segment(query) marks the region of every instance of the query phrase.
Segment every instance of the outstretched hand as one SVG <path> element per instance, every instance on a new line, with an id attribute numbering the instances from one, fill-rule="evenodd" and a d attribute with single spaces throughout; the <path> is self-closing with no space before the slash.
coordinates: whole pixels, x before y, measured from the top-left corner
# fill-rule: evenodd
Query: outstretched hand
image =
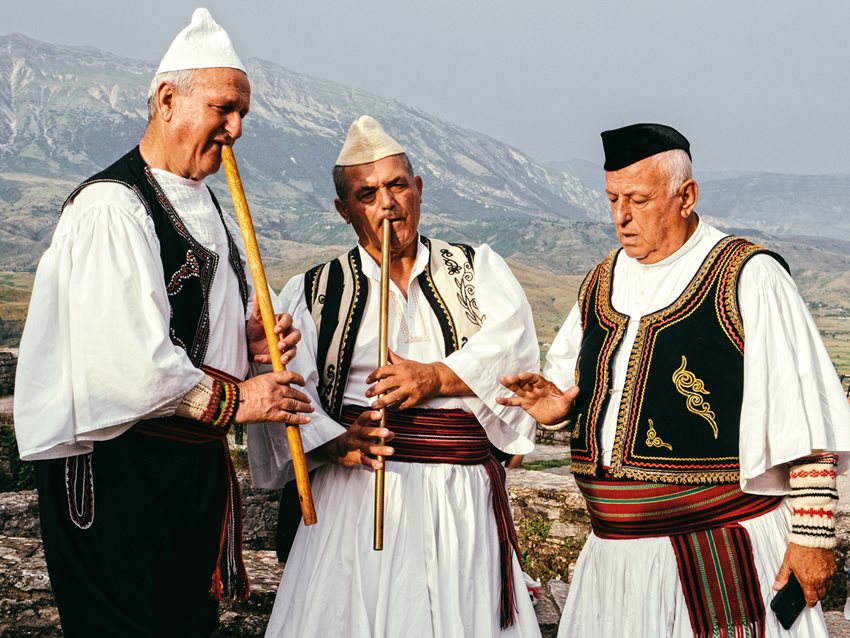
<path id="1" fill-rule="evenodd" d="M 496 402 L 501 405 L 520 407 L 541 424 L 548 425 L 558 423 L 567 417 L 579 392 L 579 388 L 575 385 L 563 392 L 553 383 L 541 375 L 529 372 L 521 372 L 515 375 L 500 377 L 499 382 L 515 394 L 511 397 L 497 397 Z"/>
<path id="2" fill-rule="evenodd" d="M 346 467 L 361 465 L 377 470 L 383 468 L 383 463 L 374 457 L 380 456 L 384 457 L 391 456 L 394 451 L 392 447 L 379 444 L 379 439 L 383 438 L 385 442 L 391 440 L 394 435 L 390 430 L 379 425 L 381 416 L 379 411 L 365 410 L 357 419 L 343 434 L 316 449 L 315 453 L 326 460 L 340 464 Z"/>
<path id="3" fill-rule="evenodd" d="M 826 595 L 830 580 L 837 570 L 833 549 L 812 548 L 803 546 L 790 542 L 787 547 L 782 563 L 776 577 L 773 589 L 778 591 L 785 585 L 793 572 L 802 587 L 807 606 L 812 607 L 816 605 L 818 601 Z"/>
<path id="4" fill-rule="evenodd" d="M 252 312 L 246 324 L 246 335 L 249 351 L 256 363 L 271 363 L 268 344 L 266 337 L 256 292 L 252 302 Z M 278 337 L 278 349 L 281 355 L 281 363 L 285 365 L 296 355 L 296 345 L 300 340 L 301 336 L 300 331 L 294 328 L 292 317 L 286 313 L 275 315 L 276 324 L 274 328 L 275 333 Z"/>

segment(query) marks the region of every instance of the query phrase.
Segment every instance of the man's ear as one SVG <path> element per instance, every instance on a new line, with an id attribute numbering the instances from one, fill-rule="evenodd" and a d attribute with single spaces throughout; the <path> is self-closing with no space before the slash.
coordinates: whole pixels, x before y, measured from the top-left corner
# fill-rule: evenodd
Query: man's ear
<path id="1" fill-rule="evenodd" d="M 698 199 L 698 183 L 692 178 L 683 183 L 679 190 L 679 194 L 682 199 L 681 217 L 688 218 L 694 212 Z"/>
<path id="2" fill-rule="evenodd" d="M 415 181 L 417 189 L 421 198 L 422 193 L 423 189 L 423 184 L 421 176 L 417 175 L 415 177 Z"/>
<path id="3" fill-rule="evenodd" d="M 334 205 L 338 213 L 347 224 L 351 224 L 350 218 L 348 214 L 344 204 L 341 199 L 335 197 Z"/>
<path id="4" fill-rule="evenodd" d="M 160 116 L 164 121 L 168 121 L 172 118 L 175 106 L 176 94 L 175 86 L 168 82 L 161 82 L 156 90 L 155 97 L 156 109 Z"/>

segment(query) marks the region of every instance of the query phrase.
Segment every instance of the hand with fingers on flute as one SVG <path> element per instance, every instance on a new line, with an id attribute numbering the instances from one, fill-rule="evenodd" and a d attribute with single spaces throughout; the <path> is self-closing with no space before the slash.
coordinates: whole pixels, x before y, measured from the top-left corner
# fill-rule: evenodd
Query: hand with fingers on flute
<path id="1" fill-rule="evenodd" d="M 470 388 L 444 362 L 423 363 L 404 358 L 389 350 L 389 363 L 374 370 L 367 379 L 367 383 L 375 384 L 366 391 L 367 398 L 377 397 L 372 404 L 372 409 L 379 410 L 383 408 L 402 409 L 413 408 L 434 397 L 449 396 L 467 396 L 471 394 Z"/>
<path id="2" fill-rule="evenodd" d="M 262 421 L 271 421 L 292 425 L 304 425 L 310 422 L 308 414 L 314 410 L 308 396 L 291 386 L 304 386 L 305 381 L 301 375 L 285 370 L 258 375 L 240 383 L 239 404 L 235 417 L 236 423 L 252 423 Z M 246 337 L 248 344 L 248 350 L 255 363 L 271 364 L 268 341 L 262 323 L 259 304 L 255 295 L 253 299 L 252 312 L 246 324 Z M 299 331 L 293 327 L 292 318 L 289 314 L 283 313 L 275 316 L 274 332 L 278 337 L 278 349 L 282 366 L 295 356 L 296 346 L 301 336 Z"/>
<path id="3" fill-rule="evenodd" d="M 394 433 L 387 428 L 380 426 L 381 414 L 379 410 L 368 410 L 361 413 L 349 427 L 346 432 L 315 450 L 314 454 L 327 461 L 337 463 L 346 467 L 354 467 L 360 465 L 376 470 L 382 469 L 385 463 L 377 457 L 390 457 L 394 452 L 393 447 L 384 444 L 392 440 Z"/>
<path id="4" fill-rule="evenodd" d="M 343 435 L 324 445 L 318 452 L 324 459 L 347 466 L 364 465 L 376 470 L 383 468 L 385 464 L 376 457 L 391 456 L 394 452 L 392 447 L 375 442 L 381 438 L 387 443 L 395 436 L 388 427 L 380 427 L 381 409 L 402 410 L 415 407 L 434 397 L 467 395 L 471 392 L 467 385 L 443 362 L 422 363 L 401 357 L 389 350 L 389 363 L 374 370 L 367 378 L 367 383 L 373 384 L 365 393 L 367 398 L 376 397 L 371 405 L 372 409 L 362 413 Z"/>

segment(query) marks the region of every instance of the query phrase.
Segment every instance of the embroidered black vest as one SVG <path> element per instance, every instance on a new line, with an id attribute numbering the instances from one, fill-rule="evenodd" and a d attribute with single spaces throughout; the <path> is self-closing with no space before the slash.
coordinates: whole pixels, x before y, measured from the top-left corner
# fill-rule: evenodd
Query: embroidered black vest
<path id="1" fill-rule="evenodd" d="M 136 147 L 112 165 L 80 184 L 70 195 L 62 206 L 62 211 L 84 187 L 95 183 L 104 182 L 119 183 L 131 189 L 138 197 L 153 221 L 160 246 L 160 256 L 170 308 L 170 336 L 173 343 L 186 351 L 194 366 L 201 367 L 207 350 L 209 337 L 209 296 L 219 257 L 194 239 L 170 203 Z M 211 190 L 210 193 L 226 233 L 229 247 L 229 262 L 238 278 L 243 307 L 247 308 L 248 288 L 243 266 L 237 248 L 227 228 L 219 205 Z"/>
<path id="2" fill-rule="evenodd" d="M 755 254 L 768 253 L 788 269 L 783 258 L 741 238 L 725 237 L 714 246 L 683 293 L 670 306 L 641 318 L 630 356 L 618 417 L 610 473 L 616 478 L 676 483 L 735 483 L 739 481 L 739 427 L 743 389 L 744 332 L 737 301 L 737 281 L 744 263 Z M 615 250 L 585 278 L 579 293 L 583 337 L 575 374 L 580 391 L 572 411 L 574 418 L 571 439 L 572 472 L 581 475 L 599 475 L 601 471 L 599 436 L 610 393 L 613 357 L 625 333 L 629 318 L 612 308 L 611 297 L 614 268 L 619 250 Z"/>
<path id="3" fill-rule="evenodd" d="M 354 346 L 364 313 L 370 280 L 363 274 L 359 251 L 356 247 L 338 258 L 315 267 L 305 273 L 304 293 L 306 303 L 315 323 L 318 337 L 316 359 L 319 376 L 319 395 L 325 411 L 338 421 L 343 407 L 342 402 L 353 355 Z M 462 244 L 452 244 L 419 236 L 421 241 L 429 251 L 430 259 L 425 269 L 417 278 L 420 289 L 437 317 L 444 340 L 444 351 L 447 356 L 462 347 L 481 326 L 484 319 L 479 310 L 475 298 L 473 262 L 474 250 L 469 246 Z"/>

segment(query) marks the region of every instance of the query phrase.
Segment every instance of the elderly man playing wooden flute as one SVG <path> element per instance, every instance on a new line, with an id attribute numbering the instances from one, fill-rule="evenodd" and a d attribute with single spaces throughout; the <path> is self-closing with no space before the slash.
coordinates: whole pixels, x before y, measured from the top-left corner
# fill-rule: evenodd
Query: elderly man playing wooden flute
<path id="1" fill-rule="evenodd" d="M 531 450 L 534 424 L 525 414 L 496 405 L 499 371 L 540 364 L 530 305 L 505 262 L 486 244 L 476 249 L 421 236 L 418 229 L 423 186 L 403 148 L 368 115 L 353 122 L 333 172 L 337 192 L 336 209 L 358 236 L 354 249 L 289 281 L 280 297 L 303 337 L 290 369 L 306 378 L 305 390 L 317 406 L 310 427 L 303 430 L 305 448 L 318 468 L 313 473 L 313 489 L 319 524 L 297 529 L 266 636 L 320 637 L 475 636 L 539 636 L 537 621 L 522 578 L 502 467 L 490 453 L 491 443 L 506 452 L 522 454 Z M 287 458 L 279 430 L 263 426 L 248 431 L 253 481 L 263 487 L 280 487 L 288 478 Z M 378 368 L 379 293 L 382 220 L 391 220 L 389 334 L 390 364 Z M 386 498 L 383 551 L 373 550 L 374 483 L 379 454 L 385 456 Z M 387 405 L 387 428 L 379 428 L 377 409 Z M 384 447 L 374 441 L 385 436 Z"/>
<path id="2" fill-rule="evenodd" d="M 268 361 L 264 333 L 256 311 L 245 324 L 252 292 L 245 276 L 239 233 L 202 180 L 220 169 L 222 146 L 236 142 L 250 103 L 250 82 L 228 36 L 205 9 L 199 9 L 168 50 L 149 88 L 149 124 L 139 145 L 107 169 L 82 183 L 67 199 L 50 247 L 39 264 L 20 350 L 15 397 L 16 432 L 22 458 L 36 460 L 42 533 L 49 573 L 65 637 L 208 637 L 218 625 L 218 600 L 224 595 L 248 595 L 240 554 L 241 514 L 239 495 L 225 437 L 232 424 L 263 419 L 300 424 L 309 419 L 291 412 L 311 410 L 308 397 L 288 386 L 304 380 L 294 372 L 266 374 L 245 381 L 250 353 Z M 290 358 L 299 335 L 293 330 L 279 344 Z M 275 330 L 282 336 L 291 318 L 281 317 Z"/>
<path id="3" fill-rule="evenodd" d="M 826 637 L 824 619 L 817 604 L 834 572 L 836 474 L 847 467 L 850 444 L 850 414 L 837 377 L 811 317 L 781 257 L 742 238 L 728 235 L 700 220 L 695 210 L 698 196 L 687 139 L 672 127 L 656 124 L 637 124 L 603 133 L 607 193 L 621 249 L 615 250 L 586 276 L 576 303 L 547 355 L 546 378 L 529 372 L 502 379 L 516 396 L 501 402 L 521 406 L 543 424 L 571 418 L 571 469 L 586 500 L 593 530 L 578 560 L 559 632 L 562 638 L 757 636 Z M 802 590 L 784 589 L 793 573 Z"/>

